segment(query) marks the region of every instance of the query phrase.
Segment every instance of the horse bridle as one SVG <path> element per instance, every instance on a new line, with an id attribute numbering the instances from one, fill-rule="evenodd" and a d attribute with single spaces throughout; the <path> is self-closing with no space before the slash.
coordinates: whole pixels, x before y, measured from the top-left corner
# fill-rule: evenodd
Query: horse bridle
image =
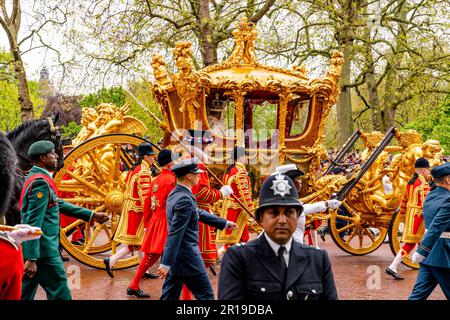
<path id="1" fill-rule="evenodd" d="M 58 145 L 57 143 L 58 141 L 58 137 L 60 137 L 60 133 L 59 131 L 60 127 L 55 125 L 52 118 L 48 117 L 45 119 L 48 121 L 51 134 L 50 135 L 50 141 L 54 144 L 55 148 L 56 149 Z M 19 153 L 16 153 L 18 157 L 19 157 L 29 163 L 31 163 L 31 160 L 23 155 Z M 21 173 L 25 175 L 27 174 L 27 171 L 25 171 L 21 170 L 18 166 L 17 170 Z"/>
<path id="2" fill-rule="evenodd" d="M 52 118 L 48 117 L 46 118 L 49 124 L 51 134 L 50 138 L 53 143 L 54 143 L 56 149 L 58 138 L 59 136 L 60 138 L 60 133 L 59 131 L 60 127 L 55 125 Z"/>

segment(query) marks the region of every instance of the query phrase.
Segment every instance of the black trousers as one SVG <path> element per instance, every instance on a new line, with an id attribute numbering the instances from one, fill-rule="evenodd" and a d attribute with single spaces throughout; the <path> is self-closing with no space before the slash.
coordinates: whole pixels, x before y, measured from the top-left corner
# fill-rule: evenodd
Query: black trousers
<path id="1" fill-rule="evenodd" d="M 182 286 L 185 284 L 186 286 L 192 293 L 197 300 L 214 300 L 214 295 L 212 287 L 207 274 L 206 270 L 198 275 L 192 276 L 175 276 L 170 272 L 169 272 L 163 285 L 161 300 L 179 300 L 180 295 L 182 290 Z"/>

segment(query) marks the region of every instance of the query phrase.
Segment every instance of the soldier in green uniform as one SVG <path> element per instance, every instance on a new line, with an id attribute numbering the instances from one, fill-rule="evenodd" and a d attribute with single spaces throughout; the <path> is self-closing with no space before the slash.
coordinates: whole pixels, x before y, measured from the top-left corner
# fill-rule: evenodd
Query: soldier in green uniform
<path id="1" fill-rule="evenodd" d="M 42 286 L 46 293 L 49 300 L 57 299 L 70 300 L 71 296 L 63 263 L 59 251 L 60 211 L 69 216 L 89 221 L 94 218 L 100 223 L 106 222 L 108 218 L 107 214 L 102 212 L 95 212 L 66 202 L 58 198 L 56 186 L 49 171 L 54 171 L 56 168 L 58 156 L 55 152 L 53 142 L 41 140 L 32 144 L 28 151 L 28 156 L 33 161 L 33 166 L 26 179 L 18 205 L 21 209 L 22 223 L 41 228 L 43 232 L 41 239 L 29 241 L 23 244 L 23 254 L 25 263 L 21 300 L 33 300 L 38 286 Z"/>

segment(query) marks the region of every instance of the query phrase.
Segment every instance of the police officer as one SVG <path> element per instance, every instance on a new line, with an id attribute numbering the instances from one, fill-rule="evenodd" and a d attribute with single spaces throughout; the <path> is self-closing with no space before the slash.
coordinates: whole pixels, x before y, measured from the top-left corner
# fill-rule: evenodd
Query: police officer
<path id="1" fill-rule="evenodd" d="M 264 232 L 259 238 L 242 245 L 236 245 L 229 248 L 223 257 L 219 281 L 218 295 L 221 300 L 279 300 L 292 299 L 296 300 L 313 299 L 337 299 L 337 294 L 334 282 L 330 261 L 326 252 L 297 242 L 292 236 L 297 227 L 298 217 L 304 209 L 298 198 L 298 193 L 293 181 L 285 175 L 279 174 L 267 177 L 262 186 L 259 197 L 259 206 L 255 213 L 255 217 L 262 225 Z"/>
<path id="2" fill-rule="evenodd" d="M 180 162 L 171 169 L 177 179 L 177 187 L 168 195 L 166 211 L 169 228 L 168 235 L 160 265 L 157 271 L 158 275 L 165 280 L 161 300 L 177 300 L 180 296 L 183 283 L 191 291 L 197 300 L 214 300 L 214 295 L 210 281 L 198 247 L 199 227 L 198 222 L 200 221 L 219 229 L 230 228 L 234 229 L 237 224 L 218 217 L 202 209 L 198 209 L 192 188 L 199 183 L 200 175 L 204 171 L 198 168 L 198 158 L 190 158 Z"/>
<path id="3" fill-rule="evenodd" d="M 431 171 L 436 188 L 429 192 L 423 207 L 423 215 L 426 231 L 424 236 L 417 250 L 413 255 L 413 262 L 420 262 L 420 268 L 416 283 L 409 298 L 411 300 L 423 300 L 427 299 L 437 285 L 439 284 L 447 299 L 450 299 L 450 163 L 448 162 L 442 165 L 434 167 Z"/>
<path id="4" fill-rule="evenodd" d="M 60 211 L 67 215 L 88 221 L 94 218 L 101 223 L 108 221 L 108 216 L 102 212 L 96 212 L 70 204 L 58 198 L 58 191 L 49 171 L 54 171 L 56 168 L 58 156 L 55 152 L 53 142 L 42 140 L 32 144 L 27 153 L 33 164 L 24 184 L 19 203 L 21 210 L 22 222 L 42 229 L 43 234 L 41 238 L 37 240 L 28 241 L 23 244 L 23 255 L 25 260 L 22 293 L 22 300 L 32 300 L 35 295 L 38 285 L 42 286 L 46 293 L 49 300 L 58 299 L 70 300 L 71 296 L 64 267 L 59 251 L 59 238 L 60 226 L 59 215 Z"/>
<path id="5" fill-rule="evenodd" d="M 302 203 L 304 209 L 298 219 L 298 224 L 293 236 L 296 241 L 303 243 L 304 239 L 306 223 L 306 215 L 319 212 L 325 212 L 328 208 L 332 209 L 336 209 L 340 206 L 342 202 L 335 199 L 331 199 L 327 201 L 321 201 L 313 203 L 304 204 Z M 294 164 L 289 164 L 287 165 L 283 165 L 276 168 L 275 174 L 284 174 L 291 178 L 299 192 L 302 186 L 302 181 L 301 177 L 304 176 L 304 172 L 298 169 L 298 167 Z M 314 229 L 314 239 L 313 243 L 318 249 L 317 240 L 317 233 Z M 323 237 L 325 236 L 322 234 L 322 240 L 325 241 Z"/>

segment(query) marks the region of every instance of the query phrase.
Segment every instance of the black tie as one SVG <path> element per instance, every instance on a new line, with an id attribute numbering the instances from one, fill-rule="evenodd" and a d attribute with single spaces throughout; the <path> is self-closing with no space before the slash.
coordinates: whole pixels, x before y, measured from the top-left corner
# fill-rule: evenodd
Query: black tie
<path id="1" fill-rule="evenodd" d="M 285 277 L 287 269 L 286 261 L 285 260 L 283 256 L 284 252 L 285 252 L 286 248 L 285 246 L 280 246 L 278 250 L 277 258 L 280 265 L 280 268 L 282 276 Z"/>

